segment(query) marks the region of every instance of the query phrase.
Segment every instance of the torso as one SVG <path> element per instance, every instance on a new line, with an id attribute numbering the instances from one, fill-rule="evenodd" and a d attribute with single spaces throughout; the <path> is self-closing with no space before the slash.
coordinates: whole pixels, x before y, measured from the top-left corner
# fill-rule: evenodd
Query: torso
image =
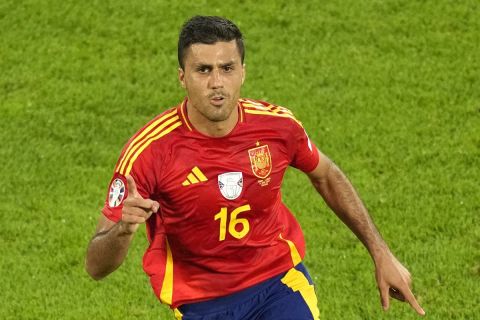
<path id="1" fill-rule="evenodd" d="M 232 293 L 260 282 L 285 271 L 301 261 L 305 252 L 305 245 L 300 226 L 281 200 L 281 186 L 284 174 L 293 159 L 296 146 L 292 135 L 299 125 L 290 114 L 275 107 L 249 100 L 239 100 L 239 122 L 229 135 L 219 138 L 207 137 L 196 131 L 188 121 L 184 104 L 178 106 L 176 114 L 172 109 L 164 113 L 180 117 L 167 126 L 173 127 L 178 121 L 183 122 L 160 139 L 151 142 L 148 153 L 148 168 L 141 168 L 142 158 L 132 168 L 135 176 L 135 166 L 139 166 L 137 180 L 143 172 L 148 172 L 149 197 L 159 202 L 162 210 L 147 223 L 150 245 L 144 257 L 144 269 L 150 276 L 155 291 L 162 301 L 174 307 L 183 303 L 196 302 Z"/>

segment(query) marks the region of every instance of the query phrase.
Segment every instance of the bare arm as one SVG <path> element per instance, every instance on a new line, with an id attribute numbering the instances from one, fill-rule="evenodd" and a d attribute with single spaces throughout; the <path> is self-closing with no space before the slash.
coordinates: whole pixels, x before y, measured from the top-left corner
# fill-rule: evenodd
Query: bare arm
<path id="1" fill-rule="evenodd" d="M 136 188 L 135 182 L 131 176 L 127 177 L 128 196 L 123 203 L 122 216 L 122 220 L 117 223 L 111 221 L 102 215 L 98 223 L 96 232 L 89 244 L 87 250 L 85 265 L 86 270 L 93 279 L 100 280 L 118 268 L 123 262 L 126 256 L 134 234 L 138 228 L 140 223 L 144 223 L 150 217 L 152 213 L 157 212 L 159 207 L 158 203 L 149 199 L 143 199 L 138 192 Z"/>
<path id="2" fill-rule="evenodd" d="M 396 299 L 403 301 L 407 300 L 410 304 L 419 314 L 424 315 L 425 313 L 416 300 L 411 291 L 411 276 L 407 269 L 396 259 L 379 233 L 361 200 L 353 187 L 347 178 L 339 168 L 329 159 L 324 155 L 320 153 L 320 161 L 316 168 L 311 172 L 308 175 L 313 185 L 328 205 L 336 214 L 352 231 L 365 246 L 372 257 L 376 268 L 376 278 L 382 302 L 383 307 L 386 311 L 389 306 L 389 294 Z"/>
<path id="3" fill-rule="evenodd" d="M 352 231 L 366 247 L 374 260 L 386 251 L 388 251 L 388 247 L 378 232 L 362 202 L 351 184 L 341 170 L 329 159 L 325 155 L 321 154 L 321 159 L 316 169 L 309 173 L 308 175 L 313 185 L 323 198 L 327 204 L 336 214 Z"/>
<path id="4" fill-rule="evenodd" d="M 118 268 L 124 260 L 127 254 L 134 233 L 130 233 L 126 231 L 122 222 L 116 223 L 107 219 L 106 217 L 102 215 L 99 220 L 96 233 L 91 240 L 88 246 L 85 267 L 90 276 L 96 280 L 100 280 Z"/>

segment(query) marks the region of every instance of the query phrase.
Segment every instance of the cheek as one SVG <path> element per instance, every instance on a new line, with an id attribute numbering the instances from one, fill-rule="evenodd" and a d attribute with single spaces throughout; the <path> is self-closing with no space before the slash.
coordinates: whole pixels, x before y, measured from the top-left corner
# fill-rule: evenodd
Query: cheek
<path id="1" fill-rule="evenodd" d="M 232 84 L 232 88 L 233 88 L 235 92 L 240 92 L 240 90 L 242 86 L 243 82 L 241 77 L 238 77 L 233 80 L 231 84 Z"/>
<path id="2" fill-rule="evenodd" d="M 187 91 L 189 94 L 190 95 L 199 95 L 203 91 L 202 87 L 202 83 L 198 79 L 192 78 L 190 78 L 186 84 Z"/>

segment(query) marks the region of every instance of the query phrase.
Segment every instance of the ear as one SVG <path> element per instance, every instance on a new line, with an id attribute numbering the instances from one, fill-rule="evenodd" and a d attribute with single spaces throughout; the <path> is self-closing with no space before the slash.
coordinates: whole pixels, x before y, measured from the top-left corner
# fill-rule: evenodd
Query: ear
<path id="1" fill-rule="evenodd" d="M 178 69 L 178 78 L 180 83 L 183 88 L 186 88 L 185 83 L 185 74 L 184 70 L 180 67 Z"/>
<path id="2" fill-rule="evenodd" d="M 245 80 L 246 74 L 246 64 L 243 64 L 242 67 L 242 86 Z"/>

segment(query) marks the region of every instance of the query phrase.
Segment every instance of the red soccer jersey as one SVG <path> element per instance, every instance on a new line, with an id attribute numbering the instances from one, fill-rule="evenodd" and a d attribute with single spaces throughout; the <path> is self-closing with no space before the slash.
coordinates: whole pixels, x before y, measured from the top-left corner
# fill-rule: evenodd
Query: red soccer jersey
<path id="1" fill-rule="evenodd" d="M 126 145 L 116 166 L 103 212 L 106 217 L 114 221 L 120 221 L 123 200 L 127 195 L 125 176 L 129 174 L 135 179 L 139 193 L 144 197 L 159 201 L 161 210 L 147 221 L 147 230 L 149 243 L 143 262 L 145 272 L 149 275 L 154 291 L 161 301 L 174 308 L 185 303 L 197 302 L 233 293 L 284 272 L 301 261 L 305 253 L 305 243 L 300 226 L 282 201 L 280 189 L 285 171 L 289 165 L 306 172 L 312 171 L 317 165 L 319 158 L 318 152 L 301 125 L 288 109 L 259 101 L 240 99 L 238 105 L 239 120 L 234 129 L 226 136 L 217 138 L 205 136 L 194 129 L 187 116 L 186 100 L 178 106 L 162 113 L 133 136 Z"/>

